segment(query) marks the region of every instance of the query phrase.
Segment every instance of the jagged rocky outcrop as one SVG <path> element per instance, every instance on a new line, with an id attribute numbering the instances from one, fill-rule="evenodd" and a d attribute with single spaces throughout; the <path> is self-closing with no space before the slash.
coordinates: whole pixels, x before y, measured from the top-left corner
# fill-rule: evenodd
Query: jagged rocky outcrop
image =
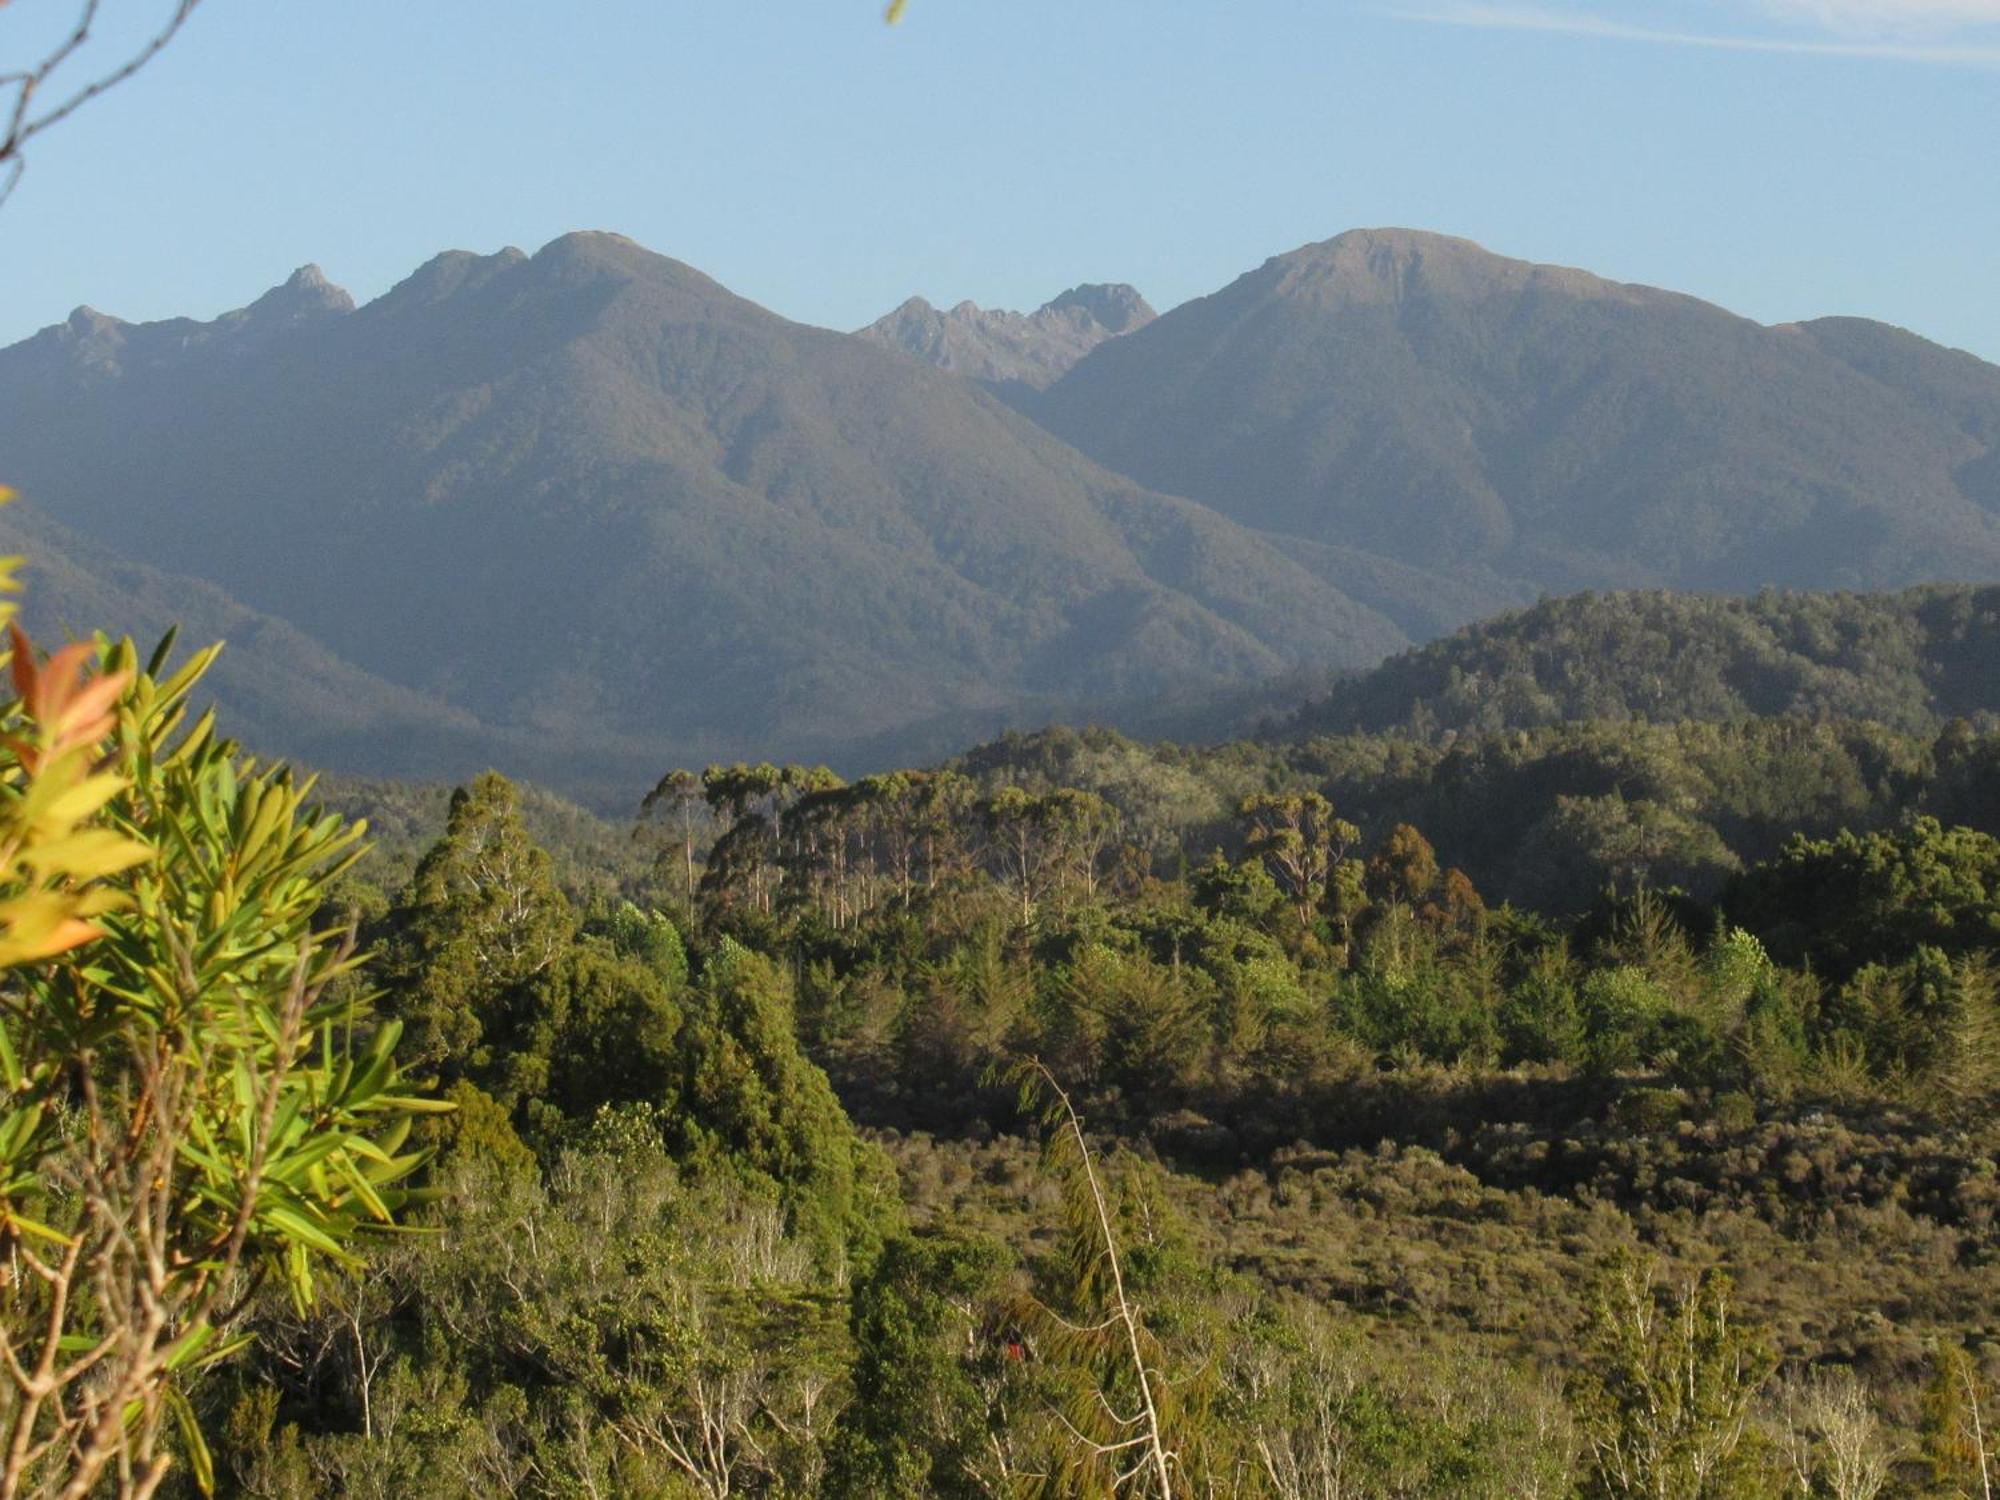
<path id="1" fill-rule="evenodd" d="M 1126 284 L 1085 284 L 1072 288 L 1030 313 L 982 309 L 969 300 L 942 311 L 921 297 L 913 297 L 882 318 L 858 331 L 860 336 L 959 375 L 996 388 L 1043 389 L 1099 344 L 1147 325 L 1157 315 L 1136 289 Z"/>

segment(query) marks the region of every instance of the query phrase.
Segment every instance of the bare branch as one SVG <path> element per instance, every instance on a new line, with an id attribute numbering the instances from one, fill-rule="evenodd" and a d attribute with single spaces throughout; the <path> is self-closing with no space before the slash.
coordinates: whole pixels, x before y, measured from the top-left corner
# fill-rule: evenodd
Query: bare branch
<path id="1" fill-rule="evenodd" d="M 0 90 L 14 90 L 0 134 L 0 206 L 11 196 L 25 169 L 25 151 L 30 142 L 92 101 L 134 76 L 168 46 L 189 20 L 201 0 L 176 0 L 168 17 L 144 43 L 107 70 L 65 89 L 59 76 L 89 45 L 102 8 L 102 0 L 83 0 L 75 23 L 52 50 L 33 65 L 0 75 Z"/>

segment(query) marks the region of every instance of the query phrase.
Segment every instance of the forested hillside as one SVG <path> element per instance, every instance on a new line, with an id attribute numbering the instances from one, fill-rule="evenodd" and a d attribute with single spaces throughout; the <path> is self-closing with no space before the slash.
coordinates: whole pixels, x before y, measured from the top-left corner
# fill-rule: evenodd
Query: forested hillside
<path id="1" fill-rule="evenodd" d="M 1956 720 L 1932 734 L 1794 713 L 1711 722 L 1580 722 L 1478 733 L 1291 736 L 1194 750 L 1097 731 L 1007 735 L 945 763 L 844 780 L 821 766 L 756 762 L 671 770 L 617 823 L 488 773 L 457 789 L 257 770 L 184 709 L 193 684 L 118 647 L 86 686 L 87 646 L 42 661 L 21 638 L 11 754 L 46 776 L 41 719 L 117 739 L 99 784 L 121 831 L 77 958 L 12 970 L 2 1151 L 45 1167 L 8 1176 L 1 1234 L 30 1277 L 0 1285 L 13 1330 L 35 1325 L 87 1413 L 95 1347 L 136 1371 L 139 1444 L 160 1495 L 1116 1496 L 1141 1458 L 1152 1494 L 1610 1499 L 1633 1491 L 1718 1500 L 1971 1497 L 1995 1459 L 2000 1089 L 2000 731 Z M 172 1260 L 120 1250 L 117 1201 L 156 1198 Z M 120 1093 L 72 1088 L 73 1035 L 113 1038 Z M 67 1189 L 168 1127 L 181 1143 L 103 1188 Z M 148 1322 L 147 1297 L 207 1278 L 194 1323 Z M 0 1391 L 17 1432 L 47 1429 L 18 1358 Z M 382 847 L 355 863 L 352 832 L 312 803 L 380 819 Z M 65 1300 L 87 1234 L 106 1290 Z M 212 1086 L 152 1094 L 156 1057 Z M 226 1216 L 239 1182 L 260 1192 L 239 1232 Z M 168 1364 L 182 1328 L 215 1358 Z"/>
<path id="2" fill-rule="evenodd" d="M 1885 829 L 1924 814 L 2000 834 L 2000 737 L 1959 722 L 1935 734 L 1911 735 L 1862 721 L 1817 722 L 1781 717 L 1713 723 L 1582 722 L 1424 742 L 1404 734 L 1289 737 L 1200 748 L 1136 742 L 1110 731 L 1054 731 L 999 740 L 951 763 L 984 784 L 1075 785 L 1102 796 L 1118 809 L 1129 836 L 1196 850 L 1232 846 L 1231 813 L 1246 795 L 1318 791 L 1369 838 L 1381 837 L 1403 822 L 1422 827 L 1447 863 L 1463 868 L 1487 895 L 1555 913 L 1578 914 L 1611 885 L 1677 887 L 1711 898 L 1736 871 L 1777 854 L 1791 834 Z"/>
<path id="3" fill-rule="evenodd" d="M 200 687 L 205 700 L 220 704 L 241 740 L 267 755 L 334 765 L 368 767 L 386 776 L 469 776 L 498 760 L 540 780 L 582 791 L 604 781 L 616 786 L 640 778 L 653 759 L 644 745 L 604 735 L 594 742 L 583 767 L 574 747 L 558 747 L 526 730 L 500 731 L 438 698 L 365 671 L 327 649 L 282 617 L 250 608 L 201 578 L 164 571 L 81 536 L 31 504 L 15 503 L 0 512 L 0 547 L 24 555 L 33 590 L 23 601 L 20 615 L 35 637 L 58 642 L 102 627 L 152 645 L 174 631 L 185 641 L 229 643 Z"/>
<path id="4" fill-rule="evenodd" d="M 1775 715 L 1821 720 L 1867 720 L 1912 734 L 1932 733 L 1951 720 L 2000 714 L 2000 588 L 1930 586 L 1891 595 L 1760 593 L 1750 598 L 1646 593 L 1567 596 L 1472 626 L 1337 684 L 1292 721 L 1299 732 L 1410 732 L 1418 736 L 1535 728 L 1573 721 L 1724 721 Z"/>

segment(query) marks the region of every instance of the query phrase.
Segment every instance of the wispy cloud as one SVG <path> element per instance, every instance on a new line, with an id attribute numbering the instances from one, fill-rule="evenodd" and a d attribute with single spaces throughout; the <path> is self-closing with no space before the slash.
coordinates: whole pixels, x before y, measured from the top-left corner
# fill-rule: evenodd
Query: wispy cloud
<path id="1" fill-rule="evenodd" d="M 2000 0 L 1761 0 L 1761 7 L 1769 12 L 1815 21 L 1832 28 L 1886 30 L 1923 29 L 1969 25 L 2000 25 Z"/>
<path id="2" fill-rule="evenodd" d="M 1588 9 L 1560 8 L 1511 0 L 1419 0 L 1393 7 L 1391 13 L 1413 21 L 1480 29 L 1575 35 L 1624 42 L 1695 48 L 2000 68 L 2000 0 L 1764 0 L 1737 8 L 1767 23 L 1756 28 L 1676 27 L 1629 21 Z M 1794 24 L 1777 30 L 1768 23 L 1781 18 Z"/>

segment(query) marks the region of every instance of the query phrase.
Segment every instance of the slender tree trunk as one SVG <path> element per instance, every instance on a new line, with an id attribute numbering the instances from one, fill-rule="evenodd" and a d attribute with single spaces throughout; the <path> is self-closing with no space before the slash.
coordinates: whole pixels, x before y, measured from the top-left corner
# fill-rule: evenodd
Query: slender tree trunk
<path id="1" fill-rule="evenodd" d="M 1968 1354 L 1961 1363 L 1961 1374 L 1965 1385 L 1974 1446 L 1978 1462 L 1983 1500 L 1993 1500 L 1993 1490 L 1986 1442 L 1984 1438 L 1980 1398 L 1972 1359 Z"/>
<path id="2" fill-rule="evenodd" d="M 1069 1097 L 1045 1065 L 1035 1064 L 1058 1100 L 1076 1142 L 1112 1278 L 1116 1312 L 1125 1333 L 1145 1416 L 1148 1457 L 1159 1486 L 1160 1500 L 1172 1500 L 1171 1468 L 1141 1341 L 1137 1316 L 1126 1294 L 1116 1240 L 1106 1202 L 1080 1118 Z"/>

